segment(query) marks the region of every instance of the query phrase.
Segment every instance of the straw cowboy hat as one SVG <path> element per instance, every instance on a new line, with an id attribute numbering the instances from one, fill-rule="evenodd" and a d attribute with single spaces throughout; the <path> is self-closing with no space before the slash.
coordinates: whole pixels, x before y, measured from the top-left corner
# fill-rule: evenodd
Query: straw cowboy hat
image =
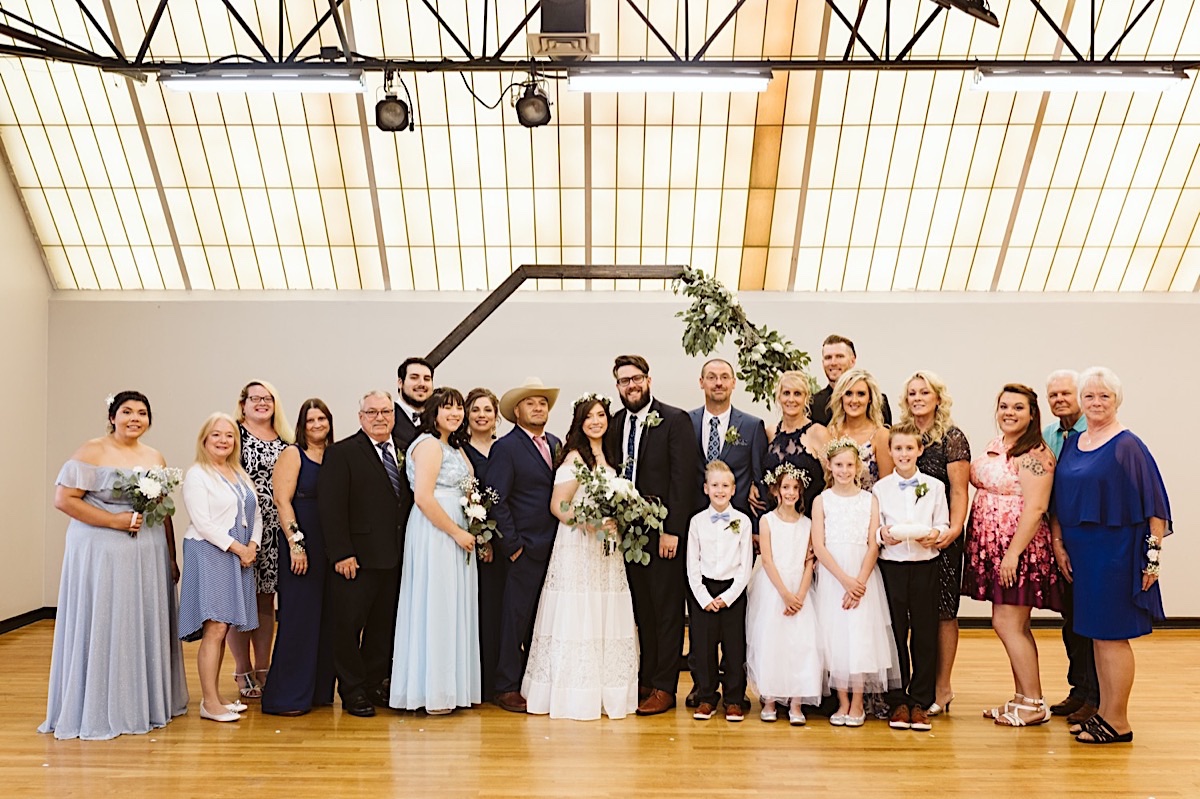
<path id="1" fill-rule="evenodd" d="M 516 420 L 514 412 L 516 406 L 523 400 L 530 397 L 544 397 L 552 410 L 558 396 L 560 389 L 545 386 L 539 378 L 533 377 L 526 379 L 525 383 L 504 393 L 499 402 L 499 412 L 504 419 L 515 424 Z"/>

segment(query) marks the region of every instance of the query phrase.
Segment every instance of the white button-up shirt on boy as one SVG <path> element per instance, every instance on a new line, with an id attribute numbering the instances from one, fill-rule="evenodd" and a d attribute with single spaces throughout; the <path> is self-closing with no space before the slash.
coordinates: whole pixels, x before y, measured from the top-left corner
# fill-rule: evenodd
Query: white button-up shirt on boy
<path id="1" fill-rule="evenodd" d="M 718 512 L 710 506 L 692 518 L 689 529 L 687 548 L 687 573 L 690 589 L 702 608 L 708 606 L 714 599 L 703 585 L 703 578 L 714 580 L 734 579 L 733 585 L 718 597 L 730 607 L 744 591 L 750 579 L 753 563 L 752 531 L 749 517 L 731 506 L 724 511 Z M 729 520 L 720 519 L 713 521 L 713 515 L 728 514 Z M 733 530 L 735 520 L 738 533 Z"/>
<path id="2" fill-rule="evenodd" d="M 949 527 L 949 515 L 945 489 L 941 482 L 918 471 L 910 478 L 902 478 L 896 471 L 875 483 L 873 491 L 879 503 L 881 527 L 903 524 L 919 524 L 928 530 L 948 531 Z M 885 545 L 879 557 L 892 562 L 918 562 L 930 560 L 938 556 L 938 549 L 922 546 L 915 540 L 906 539 L 897 544 Z M 919 499 L 916 495 L 918 487 L 923 484 L 927 489 Z M 881 535 L 878 540 L 882 543 Z"/>

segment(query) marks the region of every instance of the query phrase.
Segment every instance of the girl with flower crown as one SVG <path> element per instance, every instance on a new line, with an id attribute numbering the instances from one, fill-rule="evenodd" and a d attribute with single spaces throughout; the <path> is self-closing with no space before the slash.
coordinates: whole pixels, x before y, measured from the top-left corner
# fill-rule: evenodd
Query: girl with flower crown
<path id="1" fill-rule="evenodd" d="M 760 554 L 748 587 L 747 627 L 747 672 L 763 703 L 760 719 L 771 723 L 777 718 L 776 701 L 789 702 L 789 720 L 792 725 L 803 725 L 806 721 L 801 704 L 820 704 L 824 676 L 816 610 L 811 599 L 815 561 L 810 548 L 811 521 L 804 514 L 803 491 L 807 483 L 807 475 L 791 463 L 783 463 L 763 477 L 777 506 L 759 520 Z"/>
<path id="2" fill-rule="evenodd" d="M 865 721 L 863 693 L 882 693 L 900 685 L 898 661 L 883 584 L 876 563 L 878 552 L 873 532 L 879 527 L 879 507 L 876 498 L 858 485 L 863 466 L 858 442 L 851 437 L 832 439 L 825 452 L 829 467 L 827 487 L 813 505 L 812 544 L 819 566 L 816 599 L 828 688 L 837 691 L 839 705 L 829 722 L 835 726 L 861 727 Z"/>

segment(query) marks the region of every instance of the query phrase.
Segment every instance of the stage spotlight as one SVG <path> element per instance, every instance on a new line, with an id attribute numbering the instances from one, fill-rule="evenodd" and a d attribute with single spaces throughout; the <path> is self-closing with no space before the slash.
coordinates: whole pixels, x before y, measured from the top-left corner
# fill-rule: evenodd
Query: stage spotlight
<path id="1" fill-rule="evenodd" d="M 411 130 L 413 126 L 409 107 L 405 101 L 400 99 L 394 94 L 389 94 L 377 103 L 375 111 L 377 127 L 382 131 L 393 132 Z"/>
<path id="2" fill-rule="evenodd" d="M 986 0 L 933 0 L 939 5 L 947 9 L 954 8 L 962 11 L 977 19 L 995 27 L 999 27 L 999 22 L 997 17 L 990 9 Z"/>
<path id="3" fill-rule="evenodd" d="M 549 123 L 551 119 L 550 102 L 544 91 L 540 88 L 536 82 L 531 81 L 525 85 L 525 90 L 522 96 L 514 102 L 519 123 L 528 128 L 540 127 Z"/>

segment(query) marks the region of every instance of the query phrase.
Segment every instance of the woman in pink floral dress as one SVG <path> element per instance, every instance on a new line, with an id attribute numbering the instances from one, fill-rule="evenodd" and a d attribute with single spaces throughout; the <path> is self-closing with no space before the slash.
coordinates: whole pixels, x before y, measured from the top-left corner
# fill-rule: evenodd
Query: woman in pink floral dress
<path id="1" fill-rule="evenodd" d="M 1014 698 L 1002 706 L 984 711 L 984 717 L 1006 726 L 1028 726 L 1047 722 L 1051 716 L 1042 696 L 1036 644 L 1029 625 L 1032 607 L 1061 610 L 1061 578 L 1053 555 L 1050 533 L 1045 517 L 1053 482 L 1055 459 L 1043 441 L 1037 395 L 1030 387 L 1011 383 L 1003 388 L 997 400 L 996 421 L 1001 433 L 987 445 L 986 452 L 971 463 L 970 482 L 977 488 L 968 528 L 962 595 L 992 603 L 992 625 L 1007 650 L 1015 682 Z"/>

